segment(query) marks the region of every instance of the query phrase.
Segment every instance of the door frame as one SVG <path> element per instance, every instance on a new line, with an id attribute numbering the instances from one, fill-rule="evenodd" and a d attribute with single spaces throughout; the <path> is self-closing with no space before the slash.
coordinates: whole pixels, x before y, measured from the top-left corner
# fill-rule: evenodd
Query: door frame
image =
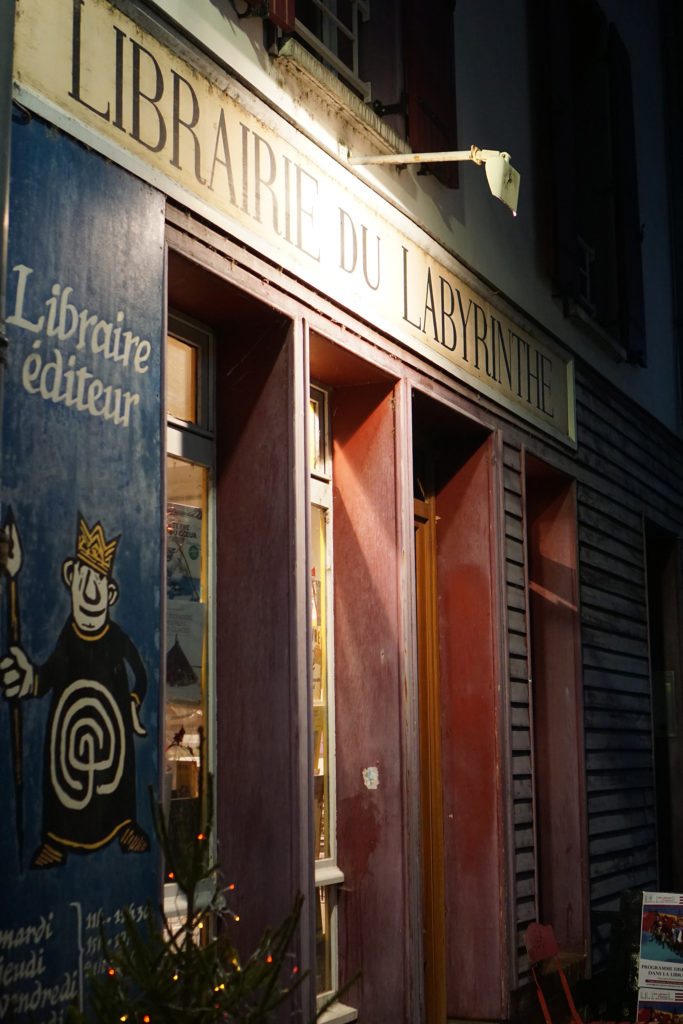
<path id="1" fill-rule="evenodd" d="M 439 674 L 438 593 L 436 563 L 436 515 L 434 494 L 429 494 L 423 499 L 414 498 L 415 546 L 415 588 L 420 778 L 420 811 L 424 985 L 426 1020 L 431 1024 L 443 1024 L 446 1020 L 446 953 L 441 724 L 440 678 Z"/>

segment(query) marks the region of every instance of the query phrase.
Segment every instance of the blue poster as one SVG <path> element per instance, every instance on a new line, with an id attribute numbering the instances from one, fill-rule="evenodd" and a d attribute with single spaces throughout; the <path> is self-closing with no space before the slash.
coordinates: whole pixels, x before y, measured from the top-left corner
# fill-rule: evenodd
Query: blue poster
<path id="1" fill-rule="evenodd" d="M 160 594 L 162 543 L 160 382 L 164 300 L 163 197 L 150 187 L 33 116 L 14 113 L 7 298 L 8 365 L 5 373 L 0 474 L 1 517 L 9 543 L 7 569 L 0 583 L 0 781 L 2 788 L 0 939 L 0 1019 L 59 1024 L 70 1002 L 82 1003 L 88 971 L 102 972 L 100 921 L 111 936 L 121 929 L 124 905 L 139 917 L 148 899 L 159 900 L 159 861 L 149 803 L 149 788 L 158 782 Z"/>

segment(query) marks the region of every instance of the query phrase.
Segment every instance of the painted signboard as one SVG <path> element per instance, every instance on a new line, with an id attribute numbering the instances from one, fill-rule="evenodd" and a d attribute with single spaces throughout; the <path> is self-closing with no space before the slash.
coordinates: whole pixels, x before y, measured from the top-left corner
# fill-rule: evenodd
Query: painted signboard
<path id="1" fill-rule="evenodd" d="M 1 479 L 2 517 L 9 543 L 8 569 L 0 585 L 0 774 L 4 809 L 0 843 L 3 882 L 0 906 L 0 1019 L 59 1024 L 69 1003 L 81 1001 L 87 970 L 101 970 L 100 921 L 111 934 L 121 927 L 123 906 L 140 915 L 147 900 L 158 897 L 158 852 L 154 841 L 148 787 L 157 783 L 161 558 L 162 554 L 160 358 L 163 323 L 163 201 L 156 191 L 26 112 L 14 113 L 7 297 L 8 365 L 5 373 Z"/>
<path id="2" fill-rule="evenodd" d="M 294 273 L 435 364 L 565 442 L 574 440 L 573 362 L 570 358 L 512 311 L 406 215 L 383 200 L 339 159 L 322 150 L 235 80 L 217 69 L 211 81 L 105 0 L 18 0 L 14 75 L 20 102 L 46 113 L 50 119 L 217 224 L 289 272 Z"/>

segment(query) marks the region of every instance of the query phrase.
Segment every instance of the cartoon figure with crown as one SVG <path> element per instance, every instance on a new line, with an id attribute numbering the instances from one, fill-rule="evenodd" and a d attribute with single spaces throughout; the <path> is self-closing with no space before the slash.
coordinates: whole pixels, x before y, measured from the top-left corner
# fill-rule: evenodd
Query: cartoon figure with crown
<path id="1" fill-rule="evenodd" d="M 141 853 L 149 850 L 149 838 L 136 821 L 136 782 L 134 736 L 147 735 L 138 715 L 147 689 L 147 674 L 136 647 L 109 614 L 120 593 L 111 573 L 120 536 L 107 540 L 100 521 L 90 528 L 79 511 L 75 558 L 67 558 L 62 565 L 62 578 L 71 595 L 71 612 L 47 661 L 41 666 L 32 663 L 20 643 L 13 643 L 0 664 L 0 682 L 10 703 L 50 695 L 51 702 L 44 744 L 42 840 L 31 861 L 31 868 L 51 868 L 63 864 L 70 852 L 89 853 L 100 849 L 116 838 L 125 853 Z M 19 540 L 13 525 L 13 539 Z"/>

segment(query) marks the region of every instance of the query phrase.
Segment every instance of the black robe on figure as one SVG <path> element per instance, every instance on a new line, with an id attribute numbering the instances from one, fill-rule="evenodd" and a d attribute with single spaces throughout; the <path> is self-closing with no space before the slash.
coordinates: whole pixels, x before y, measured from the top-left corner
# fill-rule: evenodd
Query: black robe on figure
<path id="1" fill-rule="evenodd" d="M 97 635 L 82 634 L 71 616 L 63 628 L 53 653 L 37 672 L 34 689 L 35 696 L 52 695 L 45 737 L 43 787 L 43 842 L 52 840 L 73 851 L 88 852 L 101 847 L 113 839 L 125 825 L 136 823 L 136 778 L 133 723 L 131 701 L 141 704 L 146 694 L 147 680 L 145 668 L 134 644 L 115 622 L 110 621 Z M 134 679 L 131 690 L 127 665 Z"/>

